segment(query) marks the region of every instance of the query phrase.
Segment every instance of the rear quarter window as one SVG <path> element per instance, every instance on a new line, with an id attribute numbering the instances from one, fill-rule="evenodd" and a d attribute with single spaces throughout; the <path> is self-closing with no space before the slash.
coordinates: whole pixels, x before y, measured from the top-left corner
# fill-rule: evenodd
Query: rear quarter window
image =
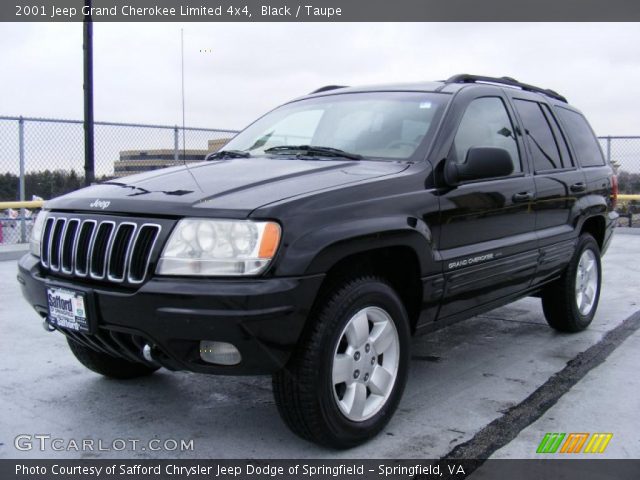
<path id="1" fill-rule="evenodd" d="M 559 169 L 563 168 L 563 159 L 561 155 L 559 147 L 548 119 L 543 112 L 543 107 L 540 103 L 527 100 L 515 99 L 515 107 L 519 114 L 524 127 L 525 133 L 532 157 L 534 166 L 536 172 L 554 169 Z"/>
<path id="2" fill-rule="evenodd" d="M 560 107 L 556 107 L 556 111 L 569 137 L 570 143 L 572 144 L 579 163 L 584 167 L 597 166 L 604 166 L 605 162 L 600 145 L 592 130 L 584 116 L 576 112 Z"/>

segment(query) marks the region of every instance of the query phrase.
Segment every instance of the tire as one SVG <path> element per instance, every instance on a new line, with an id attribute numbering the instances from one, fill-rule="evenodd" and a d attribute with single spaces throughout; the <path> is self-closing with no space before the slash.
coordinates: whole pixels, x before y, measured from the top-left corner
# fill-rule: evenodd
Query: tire
<path id="1" fill-rule="evenodd" d="M 579 237 L 574 255 L 561 278 L 546 287 L 542 293 L 542 306 L 548 324 L 557 331 L 575 333 L 586 329 L 592 321 L 598 306 L 601 286 L 601 270 L 600 249 L 594 238 L 588 234 L 583 234 Z"/>
<path id="2" fill-rule="evenodd" d="M 273 376 L 273 387 L 276 405 L 283 420 L 292 431 L 304 439 L 333 448 L 349 448 L 362 443 L 374 436 L 388 423 L 398 405 L 406 383 L 409 364 L 410 335 L 408 316 L 398 294 L 384 280 L 371 276 L 362 276 L 336 285 L 320 297 L 308 320 L 309 326 L 287 366 Z"/>
<path id="3" fill-rule="evenodd" d="M 141 363 L 132 362 L 103 353 L 97 351 L 87 347 L 67 337 L 67 342 L 72 353 L 81 364 L 90 370 L 107 377 L 117 379 L 131 379 L 150 375 L 159 368 Z"/>

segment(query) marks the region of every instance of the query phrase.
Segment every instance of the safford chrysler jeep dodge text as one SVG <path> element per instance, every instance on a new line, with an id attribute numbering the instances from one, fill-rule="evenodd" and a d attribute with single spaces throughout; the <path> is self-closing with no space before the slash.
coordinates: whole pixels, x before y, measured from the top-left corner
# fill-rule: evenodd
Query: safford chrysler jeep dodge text
<path id="1" fill-rule="evenodd" d="M 112 378 L 130 378 L 150 374 L 160 367 L 212 374 L 272 374 L 275 400 L 283 420 L 298 436 L 339 449 L 359 444 L 379 432 L 395 411 L 406 383 L 411 335 L 467 318 L 525 296 L 540 296 L 548 324 L 559 331 L 576 332 L 588 327 L 597 309 L 601 282 L 600 258 L 612 239 L 617 182 L 586 119 L 559 94 L 509 79 L 459 75 L 442 82 L 368 88 L 326 87 L 280 107 L 260 118 L 203 163 L 150 172 L 95 185 L 47 202 L 34 224 L 31 251 L 20 260 L 18 277 L 25 297 L 45 320 L 47 328 L 64 334 L 75 357 L 89 369 Z"/>

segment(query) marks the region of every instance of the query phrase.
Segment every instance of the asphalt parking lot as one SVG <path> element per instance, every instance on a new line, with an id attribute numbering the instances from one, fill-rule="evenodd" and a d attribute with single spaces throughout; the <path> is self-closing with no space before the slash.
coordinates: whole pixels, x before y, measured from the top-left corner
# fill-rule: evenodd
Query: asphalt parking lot
<path id="1" fill-rule="evenodd" d="M 600 305 L 594 323 L 587 331 L 572 335 L 556 333 L 546 325 L 538 299 L 528 298 L 413 341 L 413 358 L 407 390 L 394 418 L 379 436 L 363 446 L 344 452 L 329 451 L 298 439 L 281 422 L 272 399 L 270 377 L 212 377 L 163 371 L 143 380 L 121 381 L 107 380 L 85 369 L 72 357 L 61 334 L 44 332 L 38 315 L 23 300 L 15 277 L 16 261 L 0 261 L 0 458 L 125 458 L 399 458 L 438 458 L 453 454 L 481 451 L 496 458 L 536 458 L 535 450 L 545 432 L 612 432 L 614 436 L 603 456 L 611 458 L 640 458 L 640 440 L 634 428 L 640 423 L 640 381 L 636 371 L 640 356 L 640 331 L 629 328 L 593 368 L 575 357 L 597 345 L 640 308 L 638 293 L 640 254 L 640 232 L 619 229 L 603 262 L 604 281 Z M 152 451 L 147 448 L 87 452 L 39 450 L 37 443 L 31 450 L 21 451 L 14 446 L 16 436 L 42 434 L 65 441 L 92 439 L 110 447 L 115 439 L 134 439 L 145 445 L 152 439 L 194 440 L 192 451 Z M 569 364 L 583 366 L 582 372 L 564 371 L 571 381 L 563 383 L 566 391 L 554 389 L 549 381 Z M 545 386 L 556 397 L 542 407 L 531 400 Z"/>

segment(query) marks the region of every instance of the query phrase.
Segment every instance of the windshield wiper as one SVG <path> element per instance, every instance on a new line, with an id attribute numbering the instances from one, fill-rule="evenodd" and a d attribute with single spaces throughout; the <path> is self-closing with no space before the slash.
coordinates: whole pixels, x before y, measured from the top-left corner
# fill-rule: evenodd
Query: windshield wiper
<path id="1" fill-rule="evenodd" d="M 330 147 L 303 145 L 283 145 L 266 149 L 264 153 L 288 154 L 286 153 L 306 155 L 315 155 L 337 157 L 341 157 L 353 160 L 359 160 L 363 158 L 361 155 L 344 151 L 340 149 Z"/>
<path id="2" fill-rule="evenodd" d="M 205 161 L 217 159 L 232 158 L 248 158 L 252 155 L 248 152 L 239 150 L 222 150 L 208 155 L 205 157 Z"/>

